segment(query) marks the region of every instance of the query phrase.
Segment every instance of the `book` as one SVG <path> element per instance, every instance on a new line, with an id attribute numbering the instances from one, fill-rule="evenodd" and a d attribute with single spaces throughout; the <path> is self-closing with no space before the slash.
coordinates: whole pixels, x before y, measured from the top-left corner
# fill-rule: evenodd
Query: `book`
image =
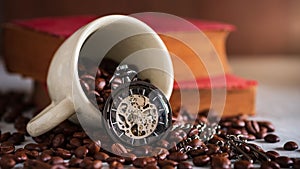
<path id="1" fill-rule="evenodd" d="M 36 87 L 39 94 L 34 95 L 41 97 L 43 90 L 40 89 L 45 86 L 48 68 L 54 53 L 64 41 L 69 36 L 82 26 L 99 17 L 97 16 L 70 16 L 68 17 L 58 17 L 38 18 L 26 20 L 17 20 L 6 23 L 3 27 L 4 60 L 8 71 L 20 74 L 24 76 L 30 77 L 35 80 Z M 249 81 L 248 80 L 234 76 L 231 71 L 227 60 L 226 49 L 226 40 L 229 33 L 235 29 L 233 25 L 216 22 L 196 20 L 197 19 L 187 19 L 200 29 L 207 37 L 215 48 L 224 69 L 227 84 L 236 84 L 236 86 L 245 86 L 242 88 L 231 86 L 232 87 L 221 86 L 226 88 L 227 94 L 227 98 L 223 115 L 233 115 L 242 113 L 252 115 L 255 113 L 255 103 L 256 83 L 250 83 L 253 85 L 240 85 Z M 177 80 L 187 83 L 183 87 L 182 92 L 192 92 L 196 90 L 200 91 L 201 103 L 200 110 L 206 109 L 210 107 L 211 88 L 206 86 L 204 89 L 200 84 L 209 78 L 203 63 L 200 61 L 195 61 L 196 54 L 188 47 L 187 48 L 182 42 L 160 33 L 160 36 L 167 48 L 181 58 L 188 66 L 197 80 L 198 88 L 187 88 L 189 80 L 178 64 L 173 59 L 173 64 Z M 163 30 L 159 32 L 167 31 L 170 34 L 187 38 L 193 38 L 195 33 L 187 30 Z M 175 108 L 178 104 L 180 94 L 175 84 L 172 96 L 170 100 L 171 105 Z M 210 72 L 212 78 L 220 76 L 220 72 Z M 41 99 L 37 98 L 36 101 L 40 103 Z M 44 95 L 48 95 L 45 89 Z M 45 103 L 41 103 L 37 105 L 45 105 Z M 42 100 L 45 101 L 50 102 L 46 99 Z M 189 107 L 188 104 L 183 106 Z M 214 65 L 213 61 L 211 64 Z"/>

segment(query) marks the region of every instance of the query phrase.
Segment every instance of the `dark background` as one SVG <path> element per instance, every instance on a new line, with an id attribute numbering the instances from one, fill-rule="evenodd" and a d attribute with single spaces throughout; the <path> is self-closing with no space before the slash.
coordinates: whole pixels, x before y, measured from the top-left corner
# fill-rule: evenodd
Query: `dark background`
<path id="1" fill-rule="evenodd" d="M 61 16 L 70 15 L 93 14 L 105 15 L 110 14 L 128 14 L 140 12 L 163 12 L 173 14 L 178 16 L 220 21 L 229 23 L 236 26 L 237 30 L 230 35 L 228 41 L 228 52 L 230 56 L 239 55 L 247 55 L 260 54 L 273 55 L 279 54 L 300 55 L 300 1 L 296 0 L 228 0 L 224 1 L 216 0 L 209 0 L 205 1 L 199 0 L 190 0 L 186 1 L 182 0 L 119 0 L 104 1 L 96 0 L 46 0 L 0 0 L 0 22 L 3 23 L 15 19 L 20 19 L 49 16 Z"/>

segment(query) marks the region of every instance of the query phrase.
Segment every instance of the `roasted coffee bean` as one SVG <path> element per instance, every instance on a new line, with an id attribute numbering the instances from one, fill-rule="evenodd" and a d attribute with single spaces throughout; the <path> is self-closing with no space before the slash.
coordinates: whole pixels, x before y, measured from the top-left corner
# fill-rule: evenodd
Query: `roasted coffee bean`
<path id="1" fill-rule="evenodd" d="M 86 168 L 91 169 L 98 169 L 102 168 L 102 161 L 98 160 L 94 160 L 94 161 L 86 166 Z"/>
<path id="2" fill-rule="evenodd" d="M 15 152 L 15 159 L 17 163 L 23 162 L 27 160 L 28 158 L 25 152 L 25 150 L 23 151 L 19 151 L 21 150 Z"/>
<path id="3" fill-rule="evenodd" d="M 192 169 L 193 168 L 192 164 L 191 164 L 187 162 L 183 162 L 183 161 L 179 163 L 177 167 L 179 169 Z"/>
<path id="4" fill-rule="evenodd" d="M 85 157 L 79 165 L 80 168 L 87 168 L 87 167 L 92 165 L 93 162 L 92 159 L 93 158 Z"/>
<path id="5" fill-rule="evenodd" d="M 54 165 L 59 164 L 65 163 L 64 162 L 63 158 L 62 158 L 58 156 L 53 156 L 52 158 L 51 156 L 50 163 L 50 164 Z"/>
<path id="6" fill-rule="evenodd" d="M 27 169 L 51 169 L 52 166 L 50 164 L 37 160 L 28 160 L 24 162 L 24 168 Z"/>
<path id="7" fill-rule="evenodd" d="M 39 145 L 35 143 L 29 143 L 25 145 L 24 148 L 25 149 L 32 151 L 31 150 L 41 151 L 41 149 Z"/>
<path id="8" fill-rule="evenodd" d="M 250 120 L 252 121 L 246 121 L 246 122 L 245 126 L 248 132 L 255 135 L 255 134 L 259 132 L 260 130 L 259 123 L 258 125 L 257 121 Z"/>
<path id="9" fill-rule="evenodd" d="M 100 151 L 100 145 L 96 144 L 98 143 L 92 142 L 94 143 L 87 144 L 86 146 L 88 149 L 90 155 L 93 156 L 95 153 Z"/>
<path id="10" fill-rule="evenodd" d="M 79 164 L 82 163 L 83 159 L 75 158 L 71 158 L 69 161 L 69 167 L 79 167 Z"/>
<path id="11" fill-rule="evenodd" d="M 122 145 L 118 143 L 114 143 L 114 145 L 113 143 L 111 147 L 112 153 L 113 153 L 117 155 L 122 155 L 124 153 L 128 153 L 127 149 Z"/>
<path id="12" fill-rule="evenodd" d="M 207 165 L 210 161 L 210 157 L 207 155 L 203 155 L 195 157 L 193 159 L 193 164 L 196 166 L 203 166 Z"/>
<path id="13" fill-rule="evenodd" d="M 15 145 L 20 145 L 25 139 L 25 138 L 24 134 L 16 132 L 15 133 L 11 133 L 13 134 L 8 138 L 7 142 L 9 142 Z"/>
<path id="14" fill-rule="evenodd" d="M 133 161 L 132 165 L 133 163 L 133 166 L 140 168 L 142 168 L 146 166 L 147 164 L 147 160 L 146 162 L 145 158 L 137 158 Z"/>
<path id="15" fill-rule="evenodd" d="M 88 149 L 84 146 L 81 146 L 77 148 L 76 149 L 74 152 L 75 156 L 78 158 L 82 158 L 86 157 L 87 153 L 88 153 Z"/>
<path id="16" fill-rule="evenodd" d="M 267 133 L 263 131 L 259 131 L 259 132 L 255 134 L 256 139 L 263 139 L 267 134 Z"/>
<path id="17" fill-rule="evenodd" d="M 188 152 L 188 154 L 192 157 L 203 155 L 205 155 L 208 150 L 209 149 L 205 146 L 200 147 L 202 148 L 195 149 Z"/>
<path id="18" fill-rule="evenodd" d="M 253 164 L 250 162 L 246 160 L 238 160 L 240 161 L 236 161 L 234 164 L 234 169 L 249 169 L 253 167 Z"/>
<path id="19" fill-rule="evenodd" d="M 212 144 L 208 144 L 206 145 L 208 149 L 209 150 L 205 153 L 208 155 L 210 155 L 218 153 L 220 151 L 220 147 L 218 145 Z"/>
<path id="20" fill-rule="evenodd" d="M 189 143 L 189 147 L 190 146 L 194 148 L 200 147 L 205 144 L 199 139 L 195 139 L 193 140 Z"/>
<path id="21" fill-rule="evenodd" d="M 230 128 L 227 132 L 227 134 L 232 135 L 238 135 L 242 134 L 240 130 L 232 128 Z"/>
<path id="22" fill-rule="evenodd" d="M 280 165 L 277 163 L 273 161 L 266 161 L 268 162 L 263 162 L 261 165 L 260 169 L 280 169 Z"/>
<path id="23" fill-rule="evenodd" d="M 8 140 L 8 138 L 12 137 L 11 136 L 11 133 L 9 132 L 4 132 L 6 133 L 2 133 L 0 138 L 0 142 L 4 142 Z"/>
<path id="24" fill-rule="evenodd" d="M 71 145 L 75 147 L 78 147 L 82 145 L 82 141 L 80 139 L 76 138 L 71 138 L 69 142 L 70 144 Z"/>
<path id="25" fill-rule="evenodd" d="M 96 78 L 95 83 L 95 89 L 98 91 L 102 91 L 104 88 L 106 84 L 106 83 L 105 79 L 101 78 Z"/>
<path id="26" fill-rule="evenodd" d="M 158 160 L 158 164 L 161 168 L 162 167 L 170 165 L 173 166 L 177 166 L 178 164 L 178 162 L 177 161 L 169 160 Z"/>
<path id="27" fill-rule="evenodd" d="M 125 158 L 121 157 L 110 157 L 106 159 L 107 164 L 108 163 L 112 163 L 113 161 L 117 161 L 121 163 L 124 163 L 125 162 Z"/>
<path id="28" fill-rule="evenodd" d="M 132 163 L 137 157 L 135 154 L 131 153 L 126 153 L 122 154 L 122 155 L 125 160 L 124 164 L 128 165 Z"/>
<path id="29" fill-rule="evenodd" d="M 107 158 L 109 158 L 109 155 L 103 152 L 96 152 L 93 157 L 95 158 L 93 159 L 101 160 L 102 161 L 106 161 Z"/>
<path id="30" fill-rule="evenodd" d="M 188 159 L 188 157 L 186 153 L 180 152 L 173 152 L 169 154 L 167 158 L 171 160 L 178 161 L 183 161 Z"/>
<path id="31" fill-rule="evenodd" d="M 281 166 L 279 167 L 288 168 L 293 165 L 293 161 L 288 157 L 284 156 L 280 156 L 276 158 L 275 161 L 277 163 Z"/>
<path id="32" fill-rule="evenodd" d="M 167 165 L 160 168 L 164 169 L 175 169 L 175 167 L 171 165 Z"/>
<path id="33" fill-rule="evenodd" d="M 64 134 L 58 134 L 53 138 L 52 142 L 52 146 L 55 148 L 62 146 L 65 140 L 65 138 Z"/>
<path id="34" fill-rule="evenodd" d="M 285 150 L 289 150 L 290 151 L 298 149 L 298 144 L 296 142 L 292 141 L 289 141 L 285 143 L 283 147 Z"/>
<path id="35" fill-rule="evenodd" d="M 300 159 L 298 158 L 296 159 L 294 159 L 293 162 L 293 168 L 296 169 L 300 169 Z"/>
<path id="36" fill-rule="evenodd" d="M 266 154 L 270 159 L 274 161 L 276 158 L 280 156 L 280 154 L 278 152 L 274 151 L 267 151 Z"/>
<path id="37" fill-rule="evenodd" d="M 5 143 L 1 143 L 0 148 L 0 155 L 3 154 L 8 154 L 14 152 L 15 148 L 15 147 L 12 143 L 8 142 L 3 142 Z"/>
<path id="38" fill-rule="evenodd" d="M 145 169 L 159 169 L 159 167 L 155 165 L 148 165 L 143 168 Z"/>
<path id="39" fill-rule="evenodd" d="M 124 168 L 123 164 L 117 161 L 113 161 L 113 162 L 109 164 L 109 169 L 123 169 Z"/>
<path id="40" fill-rule="evenodd" d="M 52 156 L 46 153 L 41 153 L 43 154 L 39 155 L 38 159 L 44 162 L 46 162 L 50 160 L 51 160 L 52 157 L 50 157 Z"/>
<path id="41" fill-rule="evenodd" d="M 70 151 L 62 148 L 57 148 L 55 152 L 56 155 L 62 157 L 63 159 L 67 159 L 71 158 L 72 154 Z"/>
<path id="42" fill-rule="evenodd" d="M 52 166 L 51 169 L 66 169 L 66 167 L 64 165 L 60 164 L 56 164 Z"/>
<path id="43" fill-rule="evenodd" d="M 73 135 L 74 138 L 77 138 L 82 139 L 87 138 L 87 134 L 85 132 L 81 131 L 82 132 L 75 132 Z"/>
<path id="44" fill-rule="evenodd" d="M 241 128 L 245 127 L 245 121 L 243 120 L 238 119 L 233 121 L 232 122 L 232 127 L 237 128 Z"/>
<path id="45" fill-rule="evenodd" d="M 269 134 L 265 136 L 264 139 L 266 142 L 271 143 L 275 143 L 280 141 L 280 139 L 277 135 L 273 134 Z"/>
<path id="46" fill-rule="evenodd" d="M 259 125 L 267 128 L 267 132 L 274 132 L 275 130 L 275 128 L 271 122 L 267 121 L 259 121 L 258 123 Z"/>
<path id="47" fill-rule="evenodd" d="M 247 136 L 247 140 L 249 141 L 253 141 L 257 138 L 252 134 L 248 134 Z"/>
<path id="48" fill-rule="evenodd" d="M 218 168 L 229 169 L 231 164 L 230 160 L 228 158 L 224 157 L 213 157 L 211 161 L 211 167 L 214 168 Z"/>
<path id="49" fill-rule="evenodd" d="M 13 168 L 16 164 L 16 162 L 13 158 L 3 157 L 0 159 L 0 168 L 4 169 L 8 169 Z"/>

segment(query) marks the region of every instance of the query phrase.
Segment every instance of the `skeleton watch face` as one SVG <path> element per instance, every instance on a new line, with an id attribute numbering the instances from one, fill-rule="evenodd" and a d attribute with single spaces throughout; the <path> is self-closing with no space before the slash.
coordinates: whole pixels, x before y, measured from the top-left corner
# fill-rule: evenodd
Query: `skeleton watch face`
<path id="1" fill-rule="evenodd" d="M 139 146 L 153 143 L 162 137 L 167 129 L 171 126 L 172 122 L 172 118 L 171 109 L 168 101 L 162 92 L 154 86 L 149 83 L 141 81 L 137 81 L 118 87 L 107 100 L 104 110 L 104 115 L 106 130 L 115 141 L 121 142 L 128 146 Z"/>

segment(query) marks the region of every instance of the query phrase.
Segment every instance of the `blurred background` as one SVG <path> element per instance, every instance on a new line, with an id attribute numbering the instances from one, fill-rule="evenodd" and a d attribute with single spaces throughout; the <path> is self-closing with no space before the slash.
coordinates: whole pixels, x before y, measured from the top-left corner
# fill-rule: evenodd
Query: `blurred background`
<path id="1" fill-rule="evenodd" d="M 103 15 L 116 13 L 123 14 L 130 14 L 140 12 L 163 12 L 172 14 L 183 17 L 189 17 L 210 20 L 222 21 L 236 26 L 237 30 L 230 35 L 228 39 L 227 48 L 229 57 L 249 55 L 257 54 L 265 56 L 271 54 L 300 55 L 300 1 L 296 0 L 283 1 L 281 0 L 243 0 L 245 1 L 231 0 L 222 1 L 214 0 L 207 1 L 191 0 L 187 1 L 171 0 L 143 0 L 145 1 L 135 0 L 106 1 L 92 0 L 85 1 L 79 0 L 54 0 L 50 1 L 30 0 L 23 1 L 17 0 L 0 0 L 0 20 L 1 24 L 16 19 L 23 19 L 48 16 L 61 16 L 91 14 Z"/>

